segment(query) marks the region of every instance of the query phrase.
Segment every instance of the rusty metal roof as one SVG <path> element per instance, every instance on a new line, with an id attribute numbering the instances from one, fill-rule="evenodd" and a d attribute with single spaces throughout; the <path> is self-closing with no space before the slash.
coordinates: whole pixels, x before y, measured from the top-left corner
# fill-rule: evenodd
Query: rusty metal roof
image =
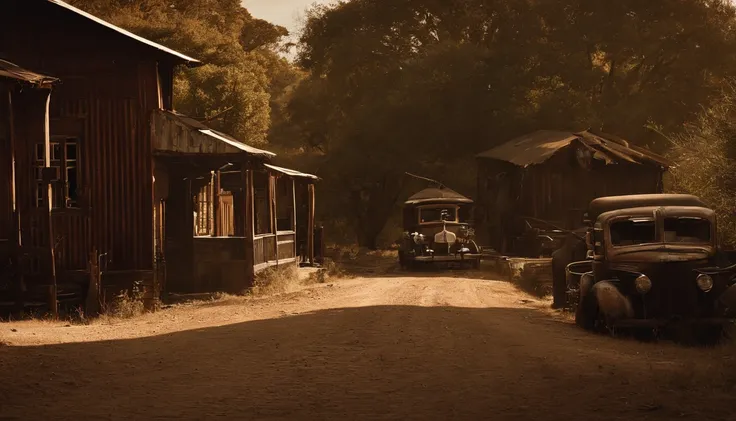
<path id="1" fill-rule="evenodd" d="M 523 167 L 544 163 L 559 151 L 575 143 L 587 148 L 592 152 L 592 157 L 609 163 L 626 162 L 638 164 L 648 164 L 668 168 L 672 164 L 664 158 L 644 148 L 638 147 L 616 136 L 608 134 L 586 131 L 576 133 L 570 132 L 546 130 L 540 130 L 519 137 L 490 150 L 480 153 L 476 157 L 482 159 L 494 159 L 509 162 L 515 165 Z"/>
<path id="2" fill-rule="evenodd" d="M 302 178 L 306 179 L 319 180 L 318 176 L 312 174 L 304 173 L 294 170 L 276 166 L 268 164 L 263 165 L 268 168 L 281 173 L 288 176 L 296 178 Z"/>
<path id="3" fill-rule="evenodd" d="M 423 190 L 411 196 L 404 204 L 409 205 L 435 203 L 473 203 L 472 200 L 449 188 L 445 187 L 440 188 L 432 187 Z"/>
<path id="4" fill-rule="evenodd" d="M 147 39 L 134 34 L 128 31 L 116 26 L 97 17 L 60 0 L 46 0 L 48 2 L 61 7 L 97 23 L 136 41 L 175 57 L 177 60 L 182 61 L 191 66 L 201 65 L 202 63 L 198 60 L 183 54 Z"/>
<path id="5" fill-rule="evenodd" d="M 153 122 L 155 129 L 154 147 L 161 150 L 184 153 L 234 153 L 245 152 L 252 155 L 270 159 L 277 154 L 253 147 L 229 135 L 210 128 L 199 121 L 174 111 L 162 110 L 157 110 Z M 162 120 L 158 116 L 164 117 L 166 120 L 175 122 L 178 127 L 183 128 L 189 132 L 191 139 L 184 137 L 180 137 L 178 133 L 173 133 L 160 124 Z"/>
<path id="6" fill-rule="evenodd" d="M 13 63 L 0 59 L 0 77 L 10 78 L 35 85 L 40 86 L 47 86 L 59 80 L 58 79 L 33 72 L 20 67 Z"/>

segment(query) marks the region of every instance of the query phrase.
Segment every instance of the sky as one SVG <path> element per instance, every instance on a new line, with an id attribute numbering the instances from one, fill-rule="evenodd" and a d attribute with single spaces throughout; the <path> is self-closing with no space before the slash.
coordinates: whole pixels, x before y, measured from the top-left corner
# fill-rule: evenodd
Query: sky
<path id="1" fill-rule="evenodd" d="M 285 27 L 293 34 L 300 28 L 300 18 L 304 16 L 304 11 L 314 3 L 325 4 L 331 3 L 333 0 L 242 0 L 243 6 L 250 11 L 253 16 Z"/>

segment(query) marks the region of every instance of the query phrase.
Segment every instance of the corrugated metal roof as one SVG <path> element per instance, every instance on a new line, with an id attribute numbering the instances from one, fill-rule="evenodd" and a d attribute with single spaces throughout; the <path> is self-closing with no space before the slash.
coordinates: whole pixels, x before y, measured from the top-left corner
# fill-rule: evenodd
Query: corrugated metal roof
<path id="1" fill-rule="evenodd" d="M 301 178 L 306 178 L 316 180 L 320 180 L 317 176 L 312 174 L 304 173 L 294 170 L 276 166 L 268 164 L 264 164 L 264 166 L 273 170 L 292 177 Z"/>
<path id="2" fill-rule="evenodd" d="M 204 130 L 199 130 L 199 132 L 208 136 L 212 137 L 228 144 L 245 152 L 255 155 L 270 157 L 276 156 L 276 154 L 269 151 L 259 149 L 248 145 L 226 134 L 210 129 Z"/>
<path id="3" fill-rule="evenodd" d="M 13 63 L 0 59 L 0 77 L 9 78 L 41 86 L 50 84 L 59 80 L 52 77 L 39 74 L 22 68 Z"/>
<path id="4" fill-rule="evenodd" d="M 631 145 L 627 141 L 612 135 L 587 131 L 577 133 L 547 130 L 540 130 L 519 137 L 490 150 L 477 154 L 477 158 L 502 160 L 523 167 L 540 164 L 546 161 L 559 151 L 576 142 L 588 148 L 592 153 L 593 158 L 612 163 L 622 161 L 639 164 L 652 164 L 667 168 L 672 165 L 666 159 L 644 148 Z"/>
<path id="5" fill-rule="evenodd" d="M 212 129 L 199 121 L 174 111 L 164 110 L 157 110 L 157 113 L 177 123 L 193 133 L 197 133 L 206 136 L 228 146 L 236 149 L 231 149 L 230 152 L 242 151 L 252 155 L 261 156 L 269 159 L 277 155 L 271 152 L 253 147 L 242 142 L 229 135 Z M 165 142 L 168 147 L 161 146 L 169 151 L 171 145 Z M 203 148 L 206 150 L 217 150 L 217 148 Z M 161 134 L 163 137 L 168 135 Z"/>
<path id="6" fill-rule="evenodd" d="M 411 196 L 404 204 L 415 204 L 436 202 L 453 203 L 473 203 L 472 200 L 449 188 L 445 187 L 439 188 L 433 187 L 422 190 Z"/>
<path id="7" fill-rule="evenodd" d="M 203 64 L 198 60 L 190 57 L 176 51 L 127 31 L 86 12 L 64 2 L 60 0 L 46 0 L 50 3 L 57 5 L 106 27 L 123 35 L 130 38 L 173 56 L 180 60 L 185 62 L 190 65 L 196 65 Z"/>
<path id="8" fill-rule="evenodd" d="M 531 165 L 543 163 L 559 150 L 567 146 L 578 137 L 573 134 L 568 132 L 545 130 L 541 130 L 521 136 L 490 150 L 484 152 L 477 155 L 478 158 L 482 158 L 495 159 L 509 162 L 519 166 L 525 167 Z"/>

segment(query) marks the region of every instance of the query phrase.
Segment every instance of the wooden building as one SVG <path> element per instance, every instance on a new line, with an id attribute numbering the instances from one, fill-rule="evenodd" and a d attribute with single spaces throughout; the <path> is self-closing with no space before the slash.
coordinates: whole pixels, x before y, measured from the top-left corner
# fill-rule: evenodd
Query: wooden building
<path id="1" fill-rule="evenodd" d="M 538 219 L 566 229 L 575 229 L 581 225 L 586 208 L 592 199 L 603 196 L 663 192 L 663 175 L 670 164 L 664 158 L 612 135 L 587 131 L 576 133 L 542 130 L 525 135 L 477 155 L 478 176 L 477 181 L 476 219 L 477 233 L 483 244 L 503 253 L 513 253 L 515 240 L 522 235 L 529 222 Z"/>
<path id="2" fill-rule="evenodd" d="M 207 128 L 173 111 L 173 78 L 176 65 L 198 66 L 201 62 L 119 28 L 59 0 L 5 0 L 0 7 L 0 59 L 60 78 L 47 104 L 46 125 L 15 125 L 17 151 L 23 151 L 15 163 L 15 182 L 1 177 L 2 189 L 16 190 L 15 217 L 19 226 L 21 253 L 30 262 L 21 277 L 27 285 L 48 285 L 56 277 L 60 296 L 86 285 L 102 285 L 96 293 L 128 289 L 137 283 L 154 299 L 166 284 L 186 283 L 192 272 L 186 269 L 195 254 L 193 209 L 197 192 L 216 171 L 228 165 L 240 175 L 224 175 L 221 182 L 233 191 L 229 200 L 223 196 L 216 212 L 231 212 L 230 225 L 218 222 L 215 229 L 248 239 L 239 243 L 244 252 L 236 259 L 245 272 L 237 287 L 247 285 L 257 265 L 256 251 L 260 245 L 247 221 L 256 221 L 254 190 L 276 177 L 259 178 L 258 174 L 272 171 L 264 166 L 274 155 Z M 0 227 L 14 226 L 13 216 L 8 216 L 6 200 L 0 197 Z M 47 183 L 39 177 L 43 167 L 51 168 L 56 175 L 46 195 Z M 35 132 L 46 126 L 45 137 Z M 286 238 L 267 241 L 286 244 Z M 0 162 L 0 172 L 8 166 Z"/>
<path id="3" fill-rule="evenodd" d="M 298 236 L 314 238 L 314 185 L 316 176 L 268 164 L 275 154 L 251 147 L 228 135 L 211 129 L 197 121 L 174 112 L 162 111 L 156 113 L 153 121 L 156 189 L 155 198 L 159 205 L 157 218 L 161 218 L 163 231 L 156 235 L 159 259 L 169 261 L 164 291 L 180 293 L 223 291 L 238 293 L 251 286 L 256 273 L 270 267 L 297 263 L 299 257 Z"/>

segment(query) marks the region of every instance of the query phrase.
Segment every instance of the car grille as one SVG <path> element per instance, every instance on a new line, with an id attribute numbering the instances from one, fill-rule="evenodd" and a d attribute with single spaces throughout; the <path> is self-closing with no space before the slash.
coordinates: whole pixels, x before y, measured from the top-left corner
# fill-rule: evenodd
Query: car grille
<path id="1" fill-rule="evenodd" d="M 641 311 L 646 311 L 645 317 L 649 318 L 656 317 L 695 317 L 701 315 L 708 310 L 701 299 L 701 294 L 697 287 L 695 280 L 697 275 L 692 269 L 703 265 L 690 262 L 679 262 L 675 263 L 661 263 L 656 265 L 650 270 L 645 272 L 652 281 L 652 290 L 643 297 L 645 306 Z"/>

